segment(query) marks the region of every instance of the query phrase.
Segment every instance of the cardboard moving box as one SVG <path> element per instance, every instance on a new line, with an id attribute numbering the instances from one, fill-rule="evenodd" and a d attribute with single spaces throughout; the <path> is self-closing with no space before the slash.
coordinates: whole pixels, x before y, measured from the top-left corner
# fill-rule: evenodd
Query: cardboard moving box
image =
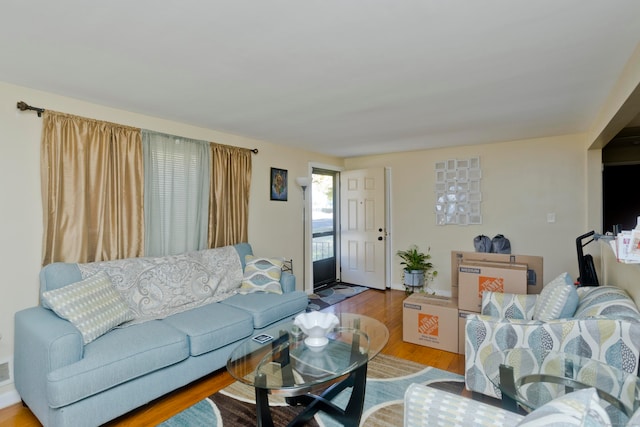
<path id="1" fill-rule="evenodd" d="M 455 353 L 458 353 L 458 299 L 440 298 L 429 297 L 423 294 L 413 294 L 404 300 L 403 307 L 403 340 L 409 342 Z"/>
<path id="2" fill-rule="evenodd" d="M 458 297 L 459 285 L 458 273 L 460 265 L 475 262 L 497 262 L 505 264 L 518 264 L 527 265 L 527 291 L 522 293 L 534 294 L 538 294 L 542 291 L 543 285 L 543 258 L 539 256 L 508 254 L 502 254 L 475 252 L 451 251 L 451 297 Z"/>
<path id="3" fill-rule="evenodd" d="M 458 268 L 458 297 L 460 309 L 475 312 L 481 312 L 482 291 L 490 291 L 522 294 L 526 294 L 527 288 L 527 266 L 515 264 L 483 263 L 475 263 L 461 264 Z"/>

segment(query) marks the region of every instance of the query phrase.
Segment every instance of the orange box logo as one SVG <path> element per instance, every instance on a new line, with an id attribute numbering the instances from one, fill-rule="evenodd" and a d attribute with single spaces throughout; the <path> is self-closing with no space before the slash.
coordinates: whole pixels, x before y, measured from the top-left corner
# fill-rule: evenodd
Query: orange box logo
<path id="1" fill-rule="evenodd" d="M 438 319 L 439 319 L 437 315 L 433 315 L 422 313 L 418 313 L 418 331 L 420 334 L 433 336 L 437 337 L 439 336 Z"/>
<path id="2" fill-rule="evenodd" d="M 479 276 L 478 293 L 479 298 L 483 297 L 482 296 L 482 292 L 485 291 L 504 292 L 504 279 L 499 277 Z"/>

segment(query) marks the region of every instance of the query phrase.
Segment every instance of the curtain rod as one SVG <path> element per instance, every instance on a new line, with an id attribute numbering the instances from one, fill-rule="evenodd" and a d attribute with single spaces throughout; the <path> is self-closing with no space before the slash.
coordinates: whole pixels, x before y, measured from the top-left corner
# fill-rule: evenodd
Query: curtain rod
<path id="1" fill-rule="evenodd" d="M 23 111 L 29 110 L 36 111 L 39 118 L 40 116 L 41 118 L 43 111 L 44 113 L 45 109 L 37 107 L 33 107 L 22 101 L 18 101 L 20 102 L 17 102 L 17 109 Z M 256 148 L 252 149 L 248 149 L 254 154 L 258 154 L 259 150 Z"/>
<path id="2" fill-rule="evenodd" d="M 46 111 L 42 108 L 29 106 L 29 105 L 22 101 L 17 102 L 17 108 L 22 111 L 31 110 L 36 111 L 39 118 L 40 117 L 41 117 L 43 112 Z"/>

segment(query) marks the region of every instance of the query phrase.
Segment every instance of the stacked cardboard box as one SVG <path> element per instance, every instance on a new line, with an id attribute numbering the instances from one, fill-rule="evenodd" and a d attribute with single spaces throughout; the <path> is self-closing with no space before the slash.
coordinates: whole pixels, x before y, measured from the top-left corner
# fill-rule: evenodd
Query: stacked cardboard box
<path id="1" fill-rule="evenodd" d="M 538 256 L 487 253 L 473 252 L 451 251 L 451 271 L 452 297 L 458 297 L 459 291 L 458 287 L 459 283 L 459 268 L 461 264 L 476 263 L 500 263 L 500 265 L 510 264 L 527 265 L 527 284 L 525 293 L 532 294 L 537 294 L 541 292 L 543 285 L 543 258 Z"/>
<path id="2" fill-rule="evenodd" d="M 427 346 L 456 353 L 458 349 L 458 326 L 457 322 L 458 308 L 458 303 L 457 299 L 431 297 L 423 294 L 415 293 L 406 298 L 403 304 L 403 341 Z"/>
<path id="3" fill-rule="evenodd" d="M 461 264 L 458 268 L 458 297 L 460 309 L 474 312 L 481 312 L 482 292 L 487 291 L 515 293 L 526 293 L 527 287 L 526 277 L 527 271 L 527 266 L 518 264 L 509 264 L 499 265 L 495 263 L 472 262 Z"/>
<path id="4" fill-rule="evenodd" d="M 452 296 L 457 297 L 460 302 L 458 309 L 458 339 L 459 343 L 458 354 L 465 354 L 465 331 L 466 319 L 469 314 L 479 313 L 481 309 L 481 296 L 483 290 L 493 290 L 503 292 L 536 294 L 541 292 L 543 285 L 543 258 L 538 256 L 452 251 L 451 258 Z"/>
<path id="5" fill-rule="evenodd" d="M 403 301 L 403 340 L 414 343 L 461 354 L 465 353 L 465 327 L 467 315 L 480 312 L 482 292 L 486 290 L 513 293 L 540 293 L 543 285 L 543 257 L 533 256 L 452 251 L 451 258 L 452 298 L 439 298 L 422 294 L 413 294 Z"/>

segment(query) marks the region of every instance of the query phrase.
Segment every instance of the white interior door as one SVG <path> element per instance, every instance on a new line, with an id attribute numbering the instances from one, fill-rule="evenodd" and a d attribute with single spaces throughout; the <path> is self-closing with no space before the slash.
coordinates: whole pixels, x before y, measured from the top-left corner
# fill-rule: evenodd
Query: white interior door
<path id="1" fill-rule="evenodd" d="M 341 237 L 340 268 L 341 281 L 379 289 L 386 289 L 385 258 L 385 194 L 385 168 L 368 169 L 342 172 L 340 178 L 341 219 L 340 224 Z"/>

